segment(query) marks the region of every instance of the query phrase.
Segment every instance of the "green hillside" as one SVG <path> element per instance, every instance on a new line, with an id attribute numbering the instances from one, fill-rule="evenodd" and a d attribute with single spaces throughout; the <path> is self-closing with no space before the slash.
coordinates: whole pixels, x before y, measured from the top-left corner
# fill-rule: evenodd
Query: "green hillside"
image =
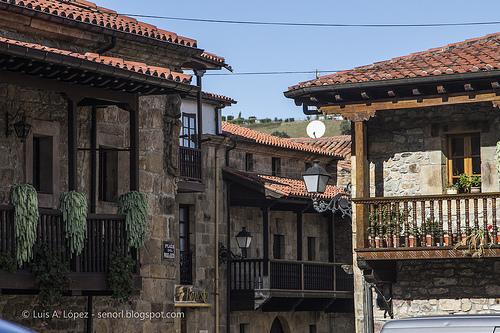
<path id="1" fill-rule="evenodd" d="M 260 132 L 271 134 L 276 131 L 283 132 L 287 133 L 290 137 L 307 137 L 306 128 L 309 122 L 310 121 L 296 121 L 294 122 L 278 122 L 264 123 L 246 124 L 242 124 L 242 126 L 247 127 Z M 341 134 L 340 127 L 341 121 L 329 120 L 324 121 L 326 127 L 326 131 L 325 136 L 333 136 Z"/>

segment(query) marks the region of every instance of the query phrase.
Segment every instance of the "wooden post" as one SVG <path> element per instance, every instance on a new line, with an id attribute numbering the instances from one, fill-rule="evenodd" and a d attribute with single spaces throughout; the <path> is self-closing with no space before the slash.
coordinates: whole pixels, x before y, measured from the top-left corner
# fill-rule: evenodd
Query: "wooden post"
<path id="1" fill-rule="evenodd" d="M 297 222 L 297 226 L 296 224 L 297 229 L 296 233 L 297 241 L 297 260 L 302 262 L 303 258 L 303 213 L 299 210 L 296 214 Z"/>
<path id="2" fill-rule="evenodd" d="M 90 213 L 96 213 L 97 197 L 97 107 L 94 105 L 92 105 L 91 114 L 90 139 L 90 155 L 91 173 L 90 196 Z"/>
<path id="3" fill-rule="evenodd" d="M 129 156 L 130 160 L 130 191 L 139 191 L 139 118 L 139 114 L 138 116 L 139 108 L 138 96 L 132 106 L 130 106 L 129 110 L 130 120 L 130 152 Z"/>
<path id="4" fill-rule="evenodd" d="M 369 179 L 367 155 L 366 123 L 363 121 L 356 121 L 354 124 L 354 141 L 355 165 L 356 189 L 355 194 L 356 198 L 361 198 L 369 196 Z M 368 226 L 368 212 L 363 204 L 355 204 L 356 234 L 356 248 L 365 248 L 366 237 L 365 237 Z"/>
<path id="5" fill-rule="evenodd" d="M 198 131 L 197 140 L 198 148 L 201 149 L 201 146 L 202 142 L 201 137 L 203 133 L 203 115 L 202 92 L 202 78 L 206 71 L 202 70 L 195 70 L 196 80 L 197 86 L 199 90 L 198 89 L 197 96 L 197 133 Z"/>
<path id="6" fill-rule="evenodd" d="M 262 208 L 263 226 L 263 274 L 264 276 L 268 276 L 269 253 L 269 231 L 270 233 L 269 226 L 269 208 L 270 207 L 266 206 Z"/>
<path id="7" fill-rule="evenodd" d="M 78 191 L 77 180 L 77 139 L 78 135 L 77 116 L 77 100 L 73 98 L 68 98 L 68 108 L 67 112 L 68 128 L 68 191 Z"/>

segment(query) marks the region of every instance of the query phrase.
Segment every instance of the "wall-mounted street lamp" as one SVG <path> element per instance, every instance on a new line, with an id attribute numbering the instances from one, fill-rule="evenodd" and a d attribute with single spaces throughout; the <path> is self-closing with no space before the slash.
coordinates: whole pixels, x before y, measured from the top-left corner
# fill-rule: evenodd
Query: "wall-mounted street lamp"
<path id="1" fill-rule="evenodd" d="M 23 143 L 29 135 L 32 125 L 26 122 L 26 117 L 23 115 L 20 119 L 12 125 L 17 136 Z M 18 110 L 15 115 L 10 115 L 7 109 L 5 112 L 5 137 L 9 137 L 12 132 L 11 128 L 10 123 L 11 122 L 18 118 L 19 112 Z"/>
<path id="2" fill-rule="evenodd" d="M 313 194 L 313 206 L 316 211 L 322 213 L 328 210 L 334 212 L 340 211 L 343 217 L 346 216 L 352 217 L 352 206 L 349 197 L 351 190 L 351 186 L 349 183 L 344 190 L 344 193 L 338 193 L 328 202 L 319 199 L 320 195 L 321 194 L 325 193 L 328 182 L 331 178 L 327 171 L 320 165 L 318 161 L 314 161 L 313 166 L 307 169 L 303 175 L 303 178 L 307 192 Z"/>
<path id="3" fill-rule="evenodd" d="M 238 246 L 241 250 L 242 257 L 245 258 L 247 257 L 247 250 L 250 246 L 252 238 L 252 235 L 247 231 L 245 227 L 243 227 L 241 231 L 236 235 L 236 239 Z"/>
<path id="4" fill-rule="evenodd" d="M 250 246 L 252 238 L 251 233 L 247 231 L 244 226 L 241 231 L 235 236 L 238 246 L 241 251 L 241 255 L 235 254 L 229 249 L 225 247 L 222 243 L 219 243 L 219 258 L 220 262 L 225 263 L 233 259 L 243 259 L 247 257 L 247 251 Z"/>

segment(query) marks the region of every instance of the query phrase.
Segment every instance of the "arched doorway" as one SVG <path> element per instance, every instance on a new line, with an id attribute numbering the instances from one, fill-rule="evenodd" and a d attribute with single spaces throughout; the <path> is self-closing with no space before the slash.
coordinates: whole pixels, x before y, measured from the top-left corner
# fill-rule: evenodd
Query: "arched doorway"
<path id="1" fill-rule="evenodd" d="M 275 318 L 275 319 L 272 324 L 270 333 L 285 333 L 284 329 L 280 320 L 278 319 L 280 318 Z"/>

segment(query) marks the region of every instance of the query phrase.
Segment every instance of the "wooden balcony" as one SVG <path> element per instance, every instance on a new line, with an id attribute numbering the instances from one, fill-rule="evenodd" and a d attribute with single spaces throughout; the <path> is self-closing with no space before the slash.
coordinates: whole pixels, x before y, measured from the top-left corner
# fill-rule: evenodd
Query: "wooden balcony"
<path id="1" fill-rule="evenodd" d="M 179 160 L 178 164 L 179 170 L 179 177 L 180 179 L 178 188 L 179 192 L 204 192 L 204 186 L 202 183 L 202 154 L 201 149 L 184 147 L 179 147 Z"/>
<path id="2" fill-rule="evenodd" d="M 264 259 L 244 259 L 242 260 L 231 260 L 230 267 L 231 310 L 236 311 L 260 309 L 264 311 L 315 311 L 338 312 L 352 312 L 353 308 L 352 298 L 353 292 L 353 276 L 346 273 L 340 264 L 300 261 L 268 260 L 268 276 L 264 275 Z"/>
<path id="3" fill-rule="evenodd" d="M 389 197 L 354 199 L 355 205 L 364 205 L 366 230 L 361 234 L 365 235 L 364 239 L 358 239 L 358 243 L 365 246 L 357 248 L 358 258 L 368 260 L 438 259 L 455 258 L 463 258 L 466 254 L 460 244 L 463 240 L 475 230 L 481 230 L 485 232 L 487 240 L 484 257 L 500 257 L 500 231 L 497 224 L 497 216 L 500 212 L 498 202 L 500 193 L 479 193 L 477 194 L 442 195 L 434 195 L 407 197 Z"/>
<path id="4" fill-rule="evenodd" d="M 53 209 L 40 209 L 40 218 L 38 223 L 36 244 L 46 244 L 53 254 L 57 255 L 69 265 L 69 278 L 70 282 L 68 293 L 75 294 L 109 294 L 106 278 L 112 256 L 115 253 L 136 258 L 128 251 L 125 223 L 124 217 L 119 215 L 101 215 L 89 214 L 87 221 L 87 234 L 86 243 L 81 255 L 71 258 L 66 238 L 61 212 Z M 4 293 L 34 292 L 38 289 L 34 278 L 27 267 L 21 269 L 14 273 L 0 271 L 0 290 Z M 14 208 L 8 205 L 0 205 L 0 253 L 8 254 L 15 258 L 16 241 L 15 237 Z M 136 286 L 140 281 L 136 276 Z"/>

